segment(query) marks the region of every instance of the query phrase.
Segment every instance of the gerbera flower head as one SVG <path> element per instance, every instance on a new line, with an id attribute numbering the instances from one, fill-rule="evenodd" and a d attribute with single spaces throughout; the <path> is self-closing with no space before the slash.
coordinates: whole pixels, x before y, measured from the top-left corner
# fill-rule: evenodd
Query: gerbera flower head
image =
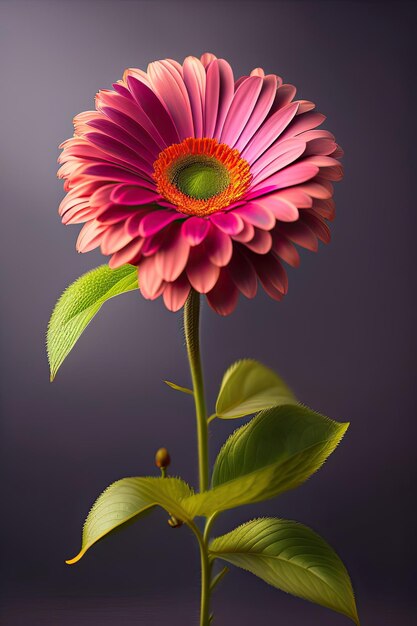
<path id="1" fill-rule="evenodd" d="M 341 150 L 330 132 L 318 128 L 325 119 L 308 100 L 295 100 L 296 89 L 273 74 L 267 75 L 259 68 L 235 80 L 231 66 L 224 60 L 207 53 L 200 58 L 187 57 L 182 65 L 170 59 L 150 63 L 146 72 L 139 69 L 128 69 L 112 89 L 98 91 L 95 110 L 81 113 L 74 118 L 75 135 L 63 143 L 58 175 L 65 180 L 64 187 L 67 193 L 59 208 L 63 223 L 85 223 L 77 239 L 77 249 L 84 253 L 99 246 L 103 254 L 111 256 L 109 264 L 112 268 L 128 263 L 138 266 L 140 289 L 145 298 L 154 299 L 162 295 L 166 306 L 173 311 L 181 308 L 192 288 L 205 295 L 213 309 L 224 316 L 233 311 L 240 293 L 249 298 L 255 297 L 259 282 L 271 298 L 280 300 L 287 291 L 287 278 L 282 262 L 297 266 L 300 259 L 295 244 L 311 250 L 317 250 L 319 240 L 328 243 L 330 235 L 327 221 L 334 217 L 333 182 L 342 178 Z"/>

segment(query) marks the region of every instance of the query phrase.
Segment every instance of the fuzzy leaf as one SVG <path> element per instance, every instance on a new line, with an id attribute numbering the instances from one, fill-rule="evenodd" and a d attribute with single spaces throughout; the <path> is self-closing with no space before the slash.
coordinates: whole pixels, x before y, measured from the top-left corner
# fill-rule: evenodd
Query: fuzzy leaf
<path id="1" fill-rule="evenodd" d="M 69 564 L 73 564 L 80 560 L 87 550 L 98 541 L 122 525 L 127 523 L 147 512 L 152 508 L 159 505 L 176 518 L 183 521 L 188 520 L 189 516 L 182 506 L 181 501 L 192 495 L 192 490 L 186 483 L 177 478 L 143 477 L 135 477 L 122 479 L 110 485 L 98 498 L 92 508 L 87 518 L 83 529 L 81 550 L 74 558 L 65 562 Z"/>
<path id="2" fill-rule="evenodd" d="M 210 546 L 211 556 L 219 558 L 251 572 L 268 583 L 284 591 L 326 607 L 343 614 L 350 618 L 359 626 L 359 621 L 351 582 L 347 571 L 339 557 L 321 537 L 307 527 L 295 522 L 270 518 L 251 521 L 220 537 L 213 540 Z"/>
<path id="3" fill-rule="evenodd" d="M 292 392 L 277 374 L 257 361 L 249 359 L 245 359 L 236 362 L 227 370 L 223 378 L 216 405 L 216 413 L 219 418 L 230 419 L 245 416 L 273 406 L 296 403 L 297 401 Z"/>
<path id="4" fill-rule="evenodd" d="M 215 512 L 272 498 L 303 483 L 319 468 L 334 450 L 348 428 L 348 423 L 341 424 L 319 414 L 301 405 L 284 405 L 263 411 L 245 425 L 237 429 L 227 440 L 216 459 L 212 479 L 212 489 L 196 495 L 185 504 L 192 515 L 210 515 Z"/>
<path id="5" fill-rule="evenodd" d="M 56 304 L 49 322 L 47 333 L 47 351 L 50 368 L 51 382 L 55 377 L 56 373 L 66 357 L 72 349 L 86 327 L 101 307 L 105 301 L 115 296 L 138 288 L 137 267 L 126 265 L 112 271 L 106 264 L 90 271 L 79 278 L 66 289 Z"/>

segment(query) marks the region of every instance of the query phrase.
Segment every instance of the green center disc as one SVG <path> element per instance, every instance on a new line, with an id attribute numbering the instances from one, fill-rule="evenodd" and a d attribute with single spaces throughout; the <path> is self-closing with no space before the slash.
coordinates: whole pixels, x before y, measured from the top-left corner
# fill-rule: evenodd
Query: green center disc
<path id="1" fill-rule="evenodd" d="M 171 172 L 172 182 L 181 192 L 188 196 L 197 200 L 206 200 L 219 194 L 226 189 L 230 182 L 229 174 L 225 166 L 216 159 L 199 155 L 192 155 L 176 163 L 175 166 Z"/>

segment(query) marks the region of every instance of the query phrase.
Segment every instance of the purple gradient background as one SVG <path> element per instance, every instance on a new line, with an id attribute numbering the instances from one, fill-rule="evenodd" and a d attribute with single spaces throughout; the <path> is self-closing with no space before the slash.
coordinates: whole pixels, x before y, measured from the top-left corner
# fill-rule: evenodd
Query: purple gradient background
<path id="1" fill-rule="evenodd" d="M 123 476 L 153 473 L 152 454 L 161 444 L 170 448 L 174 472 L 193 482 L 196 468 L 193 410 L 190 399 L 167 388 L 161 381 L 166 378 L 186 385 L 189 381 L 181 331 L 181 316 L 167 312 L 160 301 L 149 303 L 133 292 L 106 304 L 50 386 L 43 337 L 51 309 L 63 288 L 85 271 L 103 262 L 100 254 L 76 255 L 74 245 L 78 227 L 61 227 L 56 210 L 63 193 L 55 174 L 59 143 L 72 134 L 72 116 L 92 107 L 95 91 L 110 86 L 128 66 L 145 67 L 150 60 L 212 51 L 230 60 L 238 76 L 259 65 L 298 86 L 300 97 L 315 101 L 345 151 L 346 178 L 336 189 L 338 211 L 331 244 L 316 255 L 304 253 L 300 270 L 290 272 L 290 292 L 281 305 L 260 294 L 255 301 L 242 300 L 235 314 L 225 320 L 203 307 L 203 352 L 209 398 L 212 402 L 223 371 L 237 357 L 252 356 L 275 368 L 289 381 L 302 401 L 335 418 L 352 421 L 346 439 L 322 470 L 303 487 L 274 501 L 223 514 L 215 531 L 221 533 L 254 516 L 269 514 L 300 520 L 321 533 L 339 552 L 352 575 L 363 625 L 411 625 L 415 611 L 415 455 L 417 431 L 413 387 L 415 368 L 415 194 L 411 181 L 415 152 L 410 133 L 416 117 L 412 102 L 415 4 L 394 2 L 248 2 L 34 1 L 1 2 L 2 137 L 1 141 L 2 269 L 2 323 L 1 518 L 2 604 L 0 620 L 5 626 L 72 625 L 196 625 L 198 606 L 198 555 L 187 529 L 170 530 L 161 511 L 97 546 L 74 568 L 63 563 L 77 552 L 82 522 L 94 498 L 112 481 Z M 262 624 L 335 626 L 349 623 L 344 617 L 278 592 L 250 575 L 235 569 L 215 594 L 216 624 Z M 211 442 L 212 456 L 236 423 L 213 423 Z"/>

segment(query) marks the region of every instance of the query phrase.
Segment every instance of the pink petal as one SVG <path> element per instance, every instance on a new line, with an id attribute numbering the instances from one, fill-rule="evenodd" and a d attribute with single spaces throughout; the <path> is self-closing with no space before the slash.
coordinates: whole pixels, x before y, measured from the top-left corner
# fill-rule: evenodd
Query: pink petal
<path id="1" fill-rule="evenodd" d="M 126 232 L 124 223 L 119 223 L 109 226 L 108 224 L 105 232 L 101 241 L 101 250 L 103 254 L 108 255 L 112 254 L 120 250 L 132 240 L 132 237 Z"/>
<path id="2" fill-rule="evenodd" d="M 265 187 L 273 187 L 277 190 L 286 187 L 297 185 L 306 182 L 318 174 L 319 170 L 320 169 L 315 166 L 301 161 L 289 166 L 255 185 L 251 191 L 257 191 L 261 193 Z"/>
<path id="3" fill-rule="evenodd" d="M 294 85 L 288 84 L 282 84 L 277 90 L 277 91 L 273 107 L 275 111 L 284 107 L 292 101 L 296 94 L 296 89 Z"/>
<path id="4" fill-rule="evenodd" d="M 155 129 L 152 136 L 155 136 L 155 130 L 162 139 L 166 146 L 179 142 L 179 136 L 172 117 L 154 91 L 142 81 L 132 76 L 128 76 L 127 80 L 130 91 L 146 116 L 151 123 L 152 128 Z"/>
<path id="5" fill-rule="evenodd" d="M 232 255 L 233 249 L 232 241 L 229 235 L 226 234 L 214 225 L 212 225 L 203 245 L 210 261 L 215 265 L 222 267 L 228 264 Z"/>
<path id="6" fill-rule="evenodd" d="M 277 229 L 272 233 L 273 239 L 273 246 L 272 248 L 276 255 L 280 257 L 292 267 L 298 267 L 300 263 L 300 257 L 298 252 L 294 245 L 285 237 L 280 234 Z"/>
<path id="7" fill-rule="evenodd" d="M 213 65 L 217 64 L 219 75 L 219 88 L 218 105 L 215 130 L 212 136 L 215 138 L 220 139 L 224 122 L 234 95 L 234 78 L 231 66 L 223 59 L 218 60 L 213 62 Z M 205 135 L 209 137 L 211 135 Z"/>
<path id="8" fill-rule="evenodd" d="M 202 218 L 196 217 L 192 217 L 187 219 L 183 222 L 182 227 L 183 233 L 187 240 L 190 246 L 195 246 L 200 244 L 204 239 L 209 231 L 210 223 L 208 220 Z"/>
<path id="9" fill-rule="evenodd" d="M 161 146 L 157 143 L 152 135 L 139 123 L 121 111 L 110 107 L 103 107 L 103 111 L 107 117 L 129 133 L 141 144 L 156 158 L 161 150 Z"/>
<path id="10" fill-rule="evenodd" d="M 234 146 L 245 126 L 254 108 L 262 87 L 263 79 L 259 77 L 253 76 L 244 80 L 235 93 L 226 117 L 222 131 L 220 141 L 230 146 Z"/>
<path id="11" fill-rule="evenodd" d="M 105 179 L 109 181 L 119 182 L 134 183 L 147 186 L 150 188 L 155 188 L 155 182 L 147 180 L 142 175 L 117 166 L 103 163 L 98 164 L 92 164 L 85 170 L 85 174 L 96 177 Z"/>
<path id="12" fill-rule="evenodd" d="M 121 185 L 115 186 L 111 194 L 111 201 L 119 204 L 132 206 L 156 202 L 161 196 L 153 190 L 143 187 L 135 185 L 127 185 L 123 184 Z"/>
<path id="13" fill-rule="evenodd" d="M 308 112 L 314 109 L 316 105 L 313 102 L 305 100 L 296 100 L 299 104 L 299 109 L 297 114 L 300 115 L 306 112 Z"/>
<path id="14" fill-rule="evenodd" d="M 210 64 L 207 70 L 206 83 L 205 103 L 204 108 L 204 131 L 206 137 L 213 137 L 215 129 L 217 116 L 219 105 L 220 83 L 220 74 L 218 64 L 217 62 Z"/>
<path id="15" fill-rule="evenodd" d="M 235 213 L 244 219 L 244 221 L 249 223 L 258 228 L 265 230 L 269 230 L 273 228 L 275 224 L 275 219 L 273 214 L 269 209 L 267 202 L 262 203 L 258 201 L 254 202 L 251 202 L 235 210 Z"/>
<path id="16" fill-rule="evenodd" d="M 272 115 L 261 127 L 253 137 L 243 151 L 242 156 L 251 164 L 276 140 L 290 123 L 297 111 L 299 105 L 292 103 Z"/>
<path id="17" fill-rule="evenodd" d="M 257 290 L 257 276 L 253 266 L 246 255 L 241 252 L 239 247 L 235 246 L 230 264 L 228 266 L 231 278 L 242 294 L 248 298 L 252 298 L 255 297 Z"/>
<path id="18" fill-rule="evenodd" d="M 250 72 L 250 76 L 259 76 L 263 78 L 265 75 L 263 68 L 255 68 Z M 276 81 L 276 77 L 274 75 L 274 77 Z"/>
<path id="19" fill-rule="evenodd" d="M 122 81 L 116 81 L 118 82 L 112 84 L 112 86 L 117 93 L 121 95 L 130 100 L 134 101 L 134 99 L 131 93 L 128 89 L 123 83 L 122 85 Z"/>
<path id="20" fill-rule="evenodd" d="M 308 130 L 302 134 L 302 138 L 305 142 L 309 142 L 318 139 L 326 139 L 334 142 L 335 138 L 333 134 L 328 131 L 324 129 L 317 129 L 315 130 Z"/>
<path id="21" fill-rule="evenodd" d="M 212 214 L 209 219 L 214 224 L 223 232 L 228 235 L 235 235 L 241 232 L 244 227 L 244 223 L 240 216 L 239 216 L 235 210 L 227 212 L 220 212 Z"/>
<path id="22" fill-rule="evenodd" d="M 278 199 L 282 199 L 292 203 L 298 208 L 311 208 L 312 204 L 312 198 L 305 192 L 299 187 L 292 187 L 276 191 L 272 194 L 274 198 Z"/>
<path id="23" fill-rule="evenodd" d="M 313 204 L 313 209 L 315 213 L 328 220 L 333 220 L 335 216 L 335 203 L 333 199 L 328 199 L 324 200 L 315 200 Z"/>
<path id="24" fill-rule="evenodd" d="M 193 288 L 200 293 L 206 293 L 212 289 L 216 283 L 220 273 L 220 268 L 210 262 L 203 246 L 200 246 L 192 248 L 191 247 L 189 261 L 186 270 L 188 278 Z"/>
<path id="25" fill-rule="evenodd" d="M 178 70 L 166 61 L 156 61 L 148 65 L 148 73 L 149 79 L 154 89 L 164 103 L 171 116 L 179 135 L 180 140 L 193 136 L 194 130 L 191 107 L 189 97 L 183 80 Z"/>
<path id="26" fill-rule="evenodd" d="M 331 139 L 327 138 L 318 138 L 308 141 L 305 154 L 306 156 L 315 155 L 329 155 L 333 153 L 338 145 Z"/>
<path id="27" fill-rule="evenodd" d="M 308 211 L 303 212 L 303 221 L 315 234 L 323 243 L 329 243 L 331 237 L 330 230 L 326 223 L 319 217 Z"/>
<path id="28" fill-rule="evenodd" d="M 134 265 L 138 259 L 143 245 L 144 240 L 141 238 L 136 238 L 120 250 L 112 255 L 109 261 L 109 267 L 113 269 L 117 268 L 129 263 Z"/>
<path id="29" fill-rule="evenodd" d="M 201 57 L 201 62 L 206 69 L 211 62 L 217 59 L 217 58 L 214 54 L 210 53 L 206 52 L 208 53 L 204 53 Z"/>
<path id="30" fill-rule="evenodd" d="M 111 204 L 106 206 L 99 211 L 96 210 L 96 218 L 98 222 L 106 225 L 115 224 L 122 221 L 124 222 L 128 219 L 134 214 L 131 209 L 121 206 Z"/>
<path id="31" fill-rule="evenodd" d="M 253 226 L 247 222 L 244 222 L 244 227 L 242 231 L 236 235 L 232 236 L 235 241 L 245 243 L 250 240 L 254 238 L 255 230 Z"/>
<path id="32" fill-rule="evenodd" d="M 254 252 L 259 255 L 263 255 L 267 253 L 271 250 L 272 244 L 272 237 L 269 231 L 255 229 L 255 234 L 251 241 L 245 243 L 245 246 Z"/>
<path id="33" fill-rule="evenodd" d="M 302 141 L 295 139 L 284 142 L 275 144 L 271 149 L 264 153 L 260 159 L 252 166 L 251 170 L 254 177 L 251 183 L 251 187 L 255 187 L 259 183 L 286 167 L 295 161 L 305 152 L 306 144 Z"/>
<path id="34" fill-rule="evenodd" d="M 149 206 L 143 207 L 143 205 L 140 209 L 136 209 L 131 217 L 127 218 L 125 226 L 128 233 L 133 237 L 138 236 L 139 232 L 139 227 L 140 223 L 145 216 L 146 215 L 154 210 L 154 208 Z"/>
<path id="35" fill-rule="evenodd" d="M 272 193 L 253 200 L 251 206 L 256 206 L 260 209 L 268 210 L 273 215 L 275 219 L 285 222 L 292 222 L 298 220 L 299 214 L 297 207 L 294 204 L 283 198 L 276 197 L 276 194 Z"/>
<path id="36" fill-rule="evenodd" d="M 95 211 L 88 205 L 88 202 L 83 202 L 79 204 L 66 211 L 62 218 L 62 223 L 66 225 L 67 224 L 76 224 L 85 222 L 85 221 L 94 219 L 95 215 Z"/>
<path id="37" fill-rule="evenodd" d="M 140 223 L 139 228 L 139 235 L 145 237 L 150 236 L 161 230 L 171 223 L 176 220 L 183 219 L 183 214 L 178 212 L 160 209 L 156 209 L 147 214 Z"/>
<path id="38" fill-rule="evenodd" d="M 141 157 L 134 151 L 122 143 L 110 137 L 98 132 L 91 132 L 86 135 L 86 138 L 108 154 L 117 158 L 124 163 L 140 171 L 143 176 L 148 176 L 150 179 L 153 172 L 153 168 L 151 164 Z"/>
<path id="39" fill-rule="evenodd" d="M 237 304 L 238 298 L 238 291 L 230 276 L 227 268 L 222 268 L 219 278 L 214 288 L 206 294 L 207 300 L 210 306 L 219 314 L 223 316 L 227 316 L 233 312 Z"/>
<path id="40" fill-rule="evenodd" d="M 321 199 L 330 199 L 333 194 L 333 190 L 331 186 L 325 185 L 323 180 L 320 184 L 317 180 L 312 181 L 302 184 L 298 188 L 302 191 L 314 198 Z"/>
<path id="41" fill-rule="evenodd" d="M 339 159 L 343 157 L 344 153 L 344 152 L 340 146 L 337 146 L 336 150 L 332 153 L 332 156 L 335 158 Z"/>
<path id="42" fill-rule="evenodd" d="M 156 271 L 155 266 L 155 259 L 152 255 L 152 257 L 143 258 L 138 266 L 138 277 L 139 287 L 143 296 L 147 299 L 156 299 L 160 294 L 162 285 L 164 285 L 164 282 Z"/>
<path id="43" fill-rule="evenodd" d="M 311 251 L 317 251 L 318 245 L 317 237 L 308 226 L 299 220 L 299 221 L 290 223 L 282 224 L 281 228 L 281 232 L 293 242 Z"/>
<path id="44" fill-rule="evenodd" d="M 165 305 L 171 311 L 175 312 L 182 308 L 187 298 L 191 288 L 190 284 L 185 273 L 175 281 L 166 285 L 163 293 L 163 297 Z"/>
<path id="45" fill-rule="evenodd" d="M 165 143 L 143 110 L 138 104 L 131 91 L 129 98 L 112 90 L 102 89 L 96 95 L 95 104 L 98 111 L 103 111 L 105 107 L 108 107 L 119 110 L 135 120 L 149 132 L 158 144 L 165 145 Z"/>
<path id="46" fill-rule="evenodd" d="M 189 257 L 190 245 L 182 233 L 181 226 L 174 223 L 170 228 L 163 245 L 156 254 L 156 269 L 164 280 L 168 282 L 172 282 L 178 278 L 185 268 Z"/>
<path id="47" fill-rule="evenodd" d="M 116 185 L 114 184 L 104 184 L 99 188 L 93 192 L 90 198 L 90 206 L 96 208 L 100 209 L 103 205 L 107 205 L 111 203 L 111 196 L 112 192 Z"/>
<path id="48" fill-rule="evenodd" d="M 326 117 L 320 113 L 316 112 L 309 112 L 301 115 L 297 115 L 292 122 L 290 126 L 283 132 L 281 136 L 282 140 L 297 136 L 306 131 L 313 129 L 322 124 Z"/>
<path id="49" fill-rule="evenodd" d="M 144 160 L 151 164 L 155 161 L 159 151 L 150 151 L 142 142 L 138 141 L 135 137 L 118 125 L 108 119 L 97 119 L 89 122 L 88 125 L 92 128 L 98 130 L 107 136 L 112 138 L 126 146 L 138 154 Z"/>
<path id="50" fill-rule="evenodd" d="M 169 225 L 168 227 L 158 232 L 151 236 L 144 239 L 144 243 L 141 251 L 142 255 L 146 257 L 155 255 L 165 244 L 166 241 L 169 236 Z"/>
<path id="51" fill-rule="evenodd" d="M 240 151 L 243 150 L 254 134 L 265 120 L 269 112 L 275 97 L 277 86 L 277 77 L 274 75 L 269 75 L 264 78 L 261 92 L 249 120 L 234 147 Z M 251 76 L 262 75 L 258 73 L 251 73 Z"/>
<path id="52" fill-rule="evenodd" d="M 203 107 L 205 101 L 206 81 L 206 73 L 203 64 L 195 57 L 189 56 L 184 61 L 183 69 L 184 75 L 184 80 L 189 96 L 191 106 L 194 125 L 194 137 L 204 137 L 204 130 Z"/>
<path id="53" fill-rule="evenodd" d="M 108 228 L 98 223 L 94 220 L 91 220 L 84 225 L 79 234 L 76 244 L 76 248 L 78 252 L 86 252 L 90 251 L 99 246 L 104 232 Z"/>
<path id="54" fill-rule="evenodd" d="M 138 271 L 139 281 L 139 287 L 143 296 L 147 299 L 154 300 L 160 295 L 163 284 L 163 280 L 155 268 L 155 257 L 151 256 L 143 259 L 140 263 Z"/>
<path id="55" fill-rule="evenodd" d="M 287 291 L 288 285 L 288 281 L 286 273 L 278 259 L 272 253 L 264 256 L 256 255 L 252 255 L 252 259 L 255 267 L 256 272 L 266 292 L 274 298 L 281 299 L 279 294 L 284 295 Z M 276 291 L 280 292 L 277 295 Z"/>

